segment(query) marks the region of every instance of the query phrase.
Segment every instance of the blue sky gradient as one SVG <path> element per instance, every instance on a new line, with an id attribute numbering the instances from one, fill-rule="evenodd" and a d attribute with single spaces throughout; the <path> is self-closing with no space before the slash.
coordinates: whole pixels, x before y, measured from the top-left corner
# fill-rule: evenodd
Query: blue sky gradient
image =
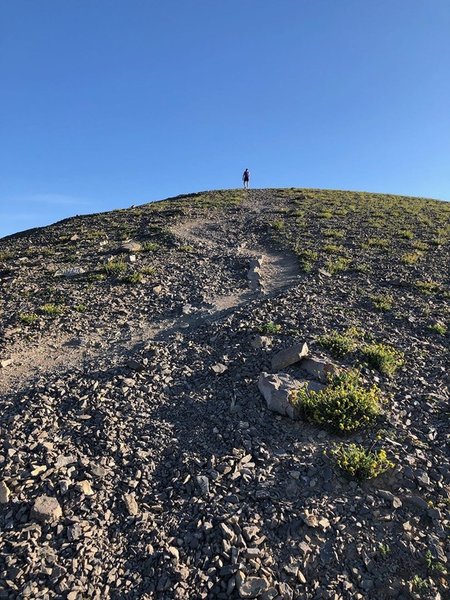
<path id="1" fill-rule="evenodd" d="M 244 167 L 251 169 L 253 187 L 310 187 L 361 190 L 450 199 L 450 2 L 446 0 L 182 0 L 76 0 L 0 0 L 0 166 L 0 236 L 76 214 L 96 212 L 200 190 L 238 187 Z"/>

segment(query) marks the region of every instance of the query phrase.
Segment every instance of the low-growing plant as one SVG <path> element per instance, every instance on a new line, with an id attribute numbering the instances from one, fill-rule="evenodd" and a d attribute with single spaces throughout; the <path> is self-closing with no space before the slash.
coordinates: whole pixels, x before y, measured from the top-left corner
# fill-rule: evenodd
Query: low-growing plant
<path id="1" fill-rule="evenodd" d="M 382 557 L 385 558 L 390 554 L 391 550 L 390 546 L 388 544 L 384 543 L 379 543 L 378 548 Z"/>
<path id="2" fill-rule="evenodd" d="M 320 336 L 317 340 L 320 346 L 330 351 L 333 357 L 338 358 L 342 357 L 351 352 L 356 348 L 356 343 L 354 338 L 351 334 L 351 330 L 344 333 L 340 333 L 336 331 Z"/>
<path id="3" fill-rule="evenodd" d="M 374 295 L 370 297 L 371 300 L 375 308 L 381 311 L 388 311 L 392 309 L 394 300 L 393 296 L 389 294 L 380 294 L 378 295 Z"/>
<path id="4" fill-rule="evenodd" d="M 420 593 L 428 589 L 430 584 L 428 580 L 423 578 L 416 574 L 411 580 L 411 585 L 414 590 Z"/>
<path id="5" fill-rule="evenodd" d="M 41 306 L 40 309 L 43 314 L 50 316 L 57 316 L 62 314 L 64 310 L 63 306 L 51 303 L 48 303 Z"/>
<path id="6" fill-rule="evenodd" d="M 309 391 L 303 387 L 296 391 L 292 397 L 292 402 L 299 416 L 328 429 L 344 434 L 350 433 L 372 423 L 380 413 L 381 393 L 377 385 L 367 388 L 362 385 L 358 371 L 347 371 L 334 377 L 326 387 L 319 391 Z"/>
<path id="7" fill-rule="evenodd" d="M 185 252 L 187 253 L 196 251 L 195 250 L 195 249 L 192 245 L 184 244 L 186 245 L 182 245 L 178 246 L 177 250 L 180 252 Z"/>
<path id="8" fill-rule="evenodd" d="M 317 260 L 318 256 L 317 252 L 308 249 L 297 252 L 299 257 L 300 268 L 306 273 L 311 272 L 314 267 L 314 265 Z"/>
<path id="9" fill-rule="evenodd" d="M 282 330 L 282 326 L 279 324 L 273 322 L 269 322 L 264 324 L 263 324 L 257 329 L 260 334 L 267 335 L 273 335 L 278 333 Z"/>
<path id="10" fill-rule="evenodd" d="M 74 309 L 76 312 L 83 313 L 87 311 L 87 305 L 81 303 L 74 305 Z"/>
<path id="11" fill-rule="evenodd" d="M 326 271 L 333 275 L 348 268 L 351 261 L 347 258 L 343 257 L 338 257 L 334 258 L 329 258 L 326 262 L 325 267 Z"/>
<path id="12" fill-rule="evenodd" d="M 319 218 L 324 219 L 330 219 L 333 217 L 333 213 L 329 210 L 322 210 L 318 215 Z"/>
<path id="13" fill-rule="evenodd" d="M 400 237 L 404 239 L 411 239 L 414 237 L 414 233 L 410 230 L 401 230 L 399 233 Z"/>
<path id="14" fill-rule="evenodd" d="M 353 443 L 347 444 L 340 444 L 333 449 L 331 453 L 337 464 L 343 471 L 360 480 L 365 479 L 372 479 L 394 467 L 394 463 L 388 459 L 386 451 L 382 449 L 377 451 L 369 450 L 358 444 Z M 383 548 L 384 556 L 389 552 L 389 546 Z"/>
<path id="15" fill-rule="evenodd" d="M 0 254 L 0 262 L 4 262 L 12 258 L 13 256 L 14 255 L 10 252 L 8 251 L 1 251 Z"/>
<path id="16" fill-rule="evenodd" d="M 415 286 L 421 291 L 426 294 L 430 294 L 435 293 L 439 291 L 441 287 L 439 283 L 438 282 L 430 281 L 424 281 L 416 280 L 415 282 Z"/>
<path id="17" fill-rule="evenodd" d="M 147 275 L 151 276 L 155 275 L 157 269 L 155 268 L 157 267 L 149 266 L 145 266 L 141 268 L 141 272 L 143 275 Z"/>
<path id="18" fill-rule="evenodd" d="M 325 244 L 323 248 L 324 251 L 331 254 L 335 254 L 344 253 L 345 251 L 344 247 L 336 244 Z"/>
<path id="19" fill-rule="evenodd" d="M 37 321 L 38 321 L 39 317 L 36 313 L 20 313 L 18 316 L 19 320 L 24 324 L 30 325 Z"/>
<path id="20" fill-rule="evenodd" d="M 362 353 L 369 366 L 376 369 L 381 373 L 388 376 L 393 376 L 396 372 L 404 363 L 404 354 L 393 347 L 382 343 L 371 343 L 362 348 Z"/>
<path id="21" fill-rule="evenodd" d="M 420 251 L 416 251 L 414 252 L 407 252 L 402 254 L 401 259 L 402 262 L 407 265 L 413 265 L 417 263 L 422 256 L 423 255 Z"/>
<path id="22" fill-rule="evenodd" d="M 336 239 L 340 239 L 344 238 L 345 234 L 344 230 L 336 229 L 326 229 L 322 232 L 325 237 L 328 237 Z"/>
<path id="23" fill-rule="evenodd" d="M 445 335 L 447 331 L 447 327 L 444 323 L 440 322 L 435 322 L 429 326 L 429 329 L 440 335 Z"/>
<path id="24" fill-rule="evenodd" d="M 104 267 L 104 271 L 109 275 L 114 275 L 116 276 L 121 275 L 125 273 L 127 269 L 127 264 L 122 260 L 117 260 L 115 261 L 111 261 L 105 264 Z"/>
<path id="25" fill-rule="evenodd" d="M 142 273 L 138 272 L 134 272 L 127 275 L 122 278 L 121 281 L 128 284 L 138 284 L 142 282 L 143 281 L 143 277 Z"/>
<path id="26" fill-rule="evenodd" d="M 412 242 L 412 247 L 417 250 L 423 252 L 427 250 L 428 250 L 429 247 L 427 243 L 419 240 Z"/>
<path id="27" fill-rule="evenodd" d="M 284 229 L 285 225 L 284 221 L 280 219 L 277 219 L 273 221 L 271 225 L 273 229 L 279 231 L 283 229 Z"/>
<path id="28" fill-rule="evenodd" d="M 157 251 L 160 247 L 160 245 L 158 243 L 154 242 L 146 242 L 142 244 L 142 251 L 145 252 L 153 252 Z"/>
<path id="29" fill-rule="evenodd" d="M 390 244 L 389 240 L 388 240 L 384 238 L 369 238 L 367 241 L 367 245 L 370 249 L 370 247 L 383 249 L 388 247 Z"/>

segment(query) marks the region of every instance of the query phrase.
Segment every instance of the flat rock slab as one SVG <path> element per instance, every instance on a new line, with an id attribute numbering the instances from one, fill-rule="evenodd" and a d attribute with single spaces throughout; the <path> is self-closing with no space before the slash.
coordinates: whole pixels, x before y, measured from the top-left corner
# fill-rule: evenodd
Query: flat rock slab
<path id="1" fill-rule="evenodd" d="M 42 495 L 36 499 L 31 511 L 31 518 L 41 522 L 50 522 L 55 521 L 62 517 L 62 509 L 57 499 L 53 497 Z"/>
<path id="2" fill-rule="evenodd" d="M 271 362 L 272 371 L 278 371 L 298 362 L 307 356 L 309 353 L 308 345 L 305 343 L 301 344 L 297 344 L 288 348 L 282 350 L 275 354 L 272 358 L 272 364 Z"/>

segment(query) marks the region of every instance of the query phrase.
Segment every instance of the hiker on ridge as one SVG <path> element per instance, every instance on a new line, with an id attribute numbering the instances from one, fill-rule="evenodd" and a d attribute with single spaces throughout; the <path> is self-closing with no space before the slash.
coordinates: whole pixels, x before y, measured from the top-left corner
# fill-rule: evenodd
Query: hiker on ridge
<path id="1" fill-rule="evenodd" d="M 249 171 L 247 167 L 244 172 L 242 177 L 243 181 L 244 188 L 248 189 L 249 185 L 250 172 Z"/>

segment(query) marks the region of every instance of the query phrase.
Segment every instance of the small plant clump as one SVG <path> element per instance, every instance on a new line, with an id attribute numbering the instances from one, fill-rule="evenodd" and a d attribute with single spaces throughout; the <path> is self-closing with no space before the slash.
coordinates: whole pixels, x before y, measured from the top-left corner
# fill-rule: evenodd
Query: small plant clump
<path id="1" fill-rule="evenodd" d="M 153 252 L 157 251 L 160 247 L 160 245 L 158 243 L 154 242 L 144 242 L 142 246 L 142 251 L 145 252 Z"/>
<path id="2" fill-rule="evenodd" d="M 50 316 L 57 316 L 62 314 L 64 309 L 61 305 L 51 304 L 53 303 L 48 303 L 43 305 L 40 309 L 42 313 L 47 315 Z"/>
<path id="3" fill-rule="evenodd" d="M 282 326 L 279 324 L 273 322 L 269 322 L 262 325 L 258 328 L 258 332 L 261 334 L 266 335 L 273 335 L 278 333 L 282 330 Z"/>
<path id="4" fill-rule="evenodd" d="M 283 230 L 285 225 L 283 220 L 277 219 L 272 222 L 272 228 L 278 231 Z"/>
<path id="5" fill-rule="evenodd" d="M 386 451 L 382 449 L 377 451 L 369 450 L 358 444 L 352 443 L 346 445 L 342 444 L 335 447 L 331 452 L 331 454 L 340 468 L 353 477 L 360 480 L 365 479 L 372 479 L 394 467 L 394 463 L 388 459 Z M 382 552 L 384 557 L 389 551 L 389 547 L 383 547 Z"/>
<path id="6" fill-rule="evenodd" d="M 131 284 L 135 285 L 140 283 L 143 281 L 143 277 L 142 273 L 136 272 L 129 274 L 122 278 L 123 283 Z"/>
<path id="7" fill-rule="evenodd" d="M 12 258 L 12 253 L 8 251 L 1 251 L 0 254 L 0 262 L 3 262 L 8 260 Z"/>
<path id="8" fill-rule="evenodd" d="M 319 345 L 328 350 L 334 358 L 340 358 L 356 349 L 356 344 L 352 330 L 348 330 L 347 332 L 341 333 L 334 331 L 329 334 L 325 334 L 319 337 L 318 340 Z"/>
<path id="9" fill-rule="evenodd" d="M 441 286 L 438 282 L 430 281 L 423 281 L 417 280 L 415 283 L 416 287 L 421 291 L 426 294 L 430 294 L 435 293 L 439 291 Z"/>
<path id="10" fill-rule="evenodd" d="M 347 258 L 341 257 L 335 258 L 329 258 L 326 263 L 325 266 L 326 271 L 332 275 L 344 270 L 348 267 L 351 261 Z"/>
<path id="11" fill-rule="evenodd" d="M 307 273 L 311 272 L 314 267 L 314 265 L 317 260 L 318 256 L 317 252 L 310 250 L 305 250 L 298 252 L 300 266 L 303 272 Z"/>
<path id="12" fill-rule="evenodd" d="M 393 296 L 389 294 L 381 294 L 377 295 L 371 296 L 371 300 L 375 308 L 381 311 L 385 312 L 391 310 L 393 306 L 394 300 Z"/>
<path id="13" fill-rule="evenodd" d="M 404 264 L 408 265 L 412 265 L 416 264 L 423 255 L 421 251 L 417 251 L 413 252 L 407 252 L 402 255 L 401 260 Z"/>
<path id="14" fill-rule="evenodd" d="M 403 353 L 388 345 L 380 343 L 373 343 L 365 346 L 362 350 L 363 355 L 369 365 L 370 366 L 376 369 L 381 373 L 388 376 L 393 376 L 396 372 L 404 363 L 404 357 Z"/>
<path id="15" fill-rule="evenodd" d="M 20 313 L 18 317 L 19 319 L 23 324 L 30 325 L 38 321 L 39 317 L 36 313 Z"/>
<path id="16" fill-rule="evenodd" d="M 122 260 L 118 260 L 114 261 L 111 261 L 105 264 L 104 267 L 105 272 L 109 275 L 114 275 L 116 276 L 121 275 L 126 272 L 127 268 L 127 267 L 126 263 Z"/>
<path id="17" fill-rule="evenodd" d="M 381 393 L 377 386 L 373 386 L 367 389 L 361 383 L 358 372 L 354 371 L 347 371 L 336 377 L 323 389 L 317 392 L 301 388 L 294 394 L 293 404 L 301 417 L 326 428 L 344 434 L 349 433 L 371 424 L 380 413 Z"/>
<path id="18" fill-rule="evenodd" d="M 444 323 L 440 322 L 435 322 L 429 326 L 429 329 L 440 335 L 444 335 L 446 334 L 448 329 L 446 325 Z"/>

